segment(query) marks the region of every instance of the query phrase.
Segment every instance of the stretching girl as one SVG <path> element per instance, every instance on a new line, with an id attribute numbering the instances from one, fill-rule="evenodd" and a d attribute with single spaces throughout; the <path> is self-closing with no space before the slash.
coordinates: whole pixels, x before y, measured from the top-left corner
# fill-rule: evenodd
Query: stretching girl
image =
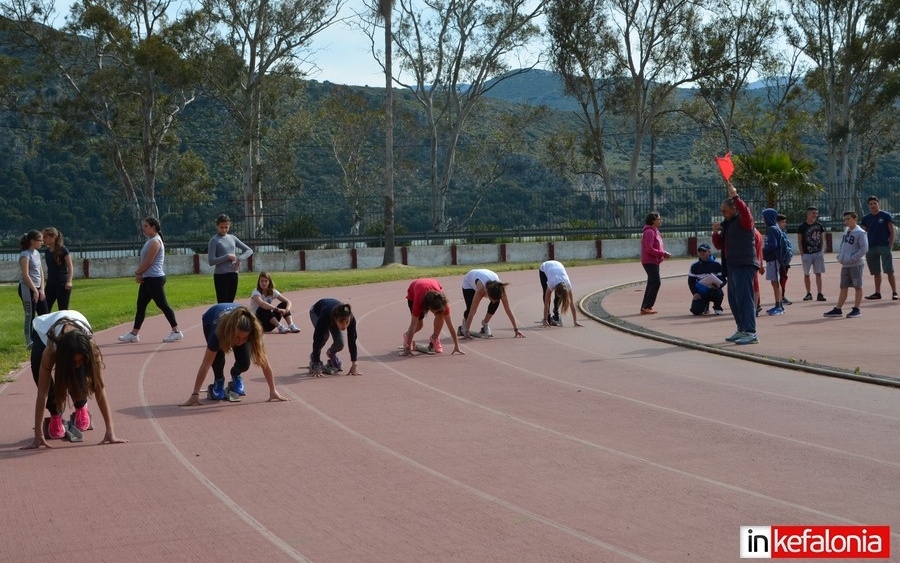
<path id="1" fill-rule="evenodd" d="M 226 353 L 233 351 L 235 362 L 230 371 L 232 380 L 228 390 L 242 396 L 246 394 L 241 374 L 250 368 L 251 362 L 260 366 L 269 388 L 269 397 L 267 401 L 287 401 L 275 388 L 273 372 L 267 358 L 263 342 L 261 325 L 254 315 L 244 306 L 234 303 L 221 303 L 213 306 L 202 315 L 203 332 L 206 342 L 206 349 L 197 374 L 193 391 L 190 397 L 182 406 L 201 405 L 198 394 L 211 366 L 214 374 L 214 383 L 209 386 L 208 397 L 214 400 L 222 400 L 227 398 L 224 371 Z"/>
<path id="2" fill-rule="evenodd" d="M 423 320 L 428 311 L 432 312 L 435 317 L 432 334 L 430 339 L 429 350 L 435 353 L 442 353 L 443 349 L 440 340 L 440 331 L 446 323 L 455 347 L 451 354 L 466 354 L 460 350 L 458 337 L 453 328 L 448 301 L 439 282 L 433 279 L 422 278 L 415 280 L 409 285 L 407 293 L 407 301 L 410 312 L 410 323 L 408 329 L 402 334 L 404 353 L 409 354 L 416 348 L 412 337 L 423 328 Z"/>
<path id="3" fill-rule="evenodd" d="M 324 298 L 316 302 L 309 311 L 310 319 L 314 327 L 312 352 L 310 358 L 310 374 L 315 377 L 321 377 L 325 367 L 321 361 L 321 353 L 330 335 L 332 339 L 332 344 L 326 352 L 328 371 L 339 372 L 342 368 L 342 363 L 336 354 L 344 348 L 343 330 L 347 332 L 347 343 L 351 360 L 350 375 L 363 375 L 358 371 L 356 342 L 357 338 L 356 320 L 352 313 L 351 306 L 336 299 Z"/>
<path id="4" fill-rule="evenodd" d="M 301 329 L 296 326 L 292 318 L 292 304 L 290 300 L 275 289 L 271 275 L 266 272 L 260 272 L 256 288 L 251 295 L 251 310 L 260 322 L 264 332 L 269 332 L 277 328 L 278 332 L 282 334 L 289 332 L 298 333 Z M 282 318 L 287 322 L 287 326 L 280 323 Z"/>
<path id="5" fill-rule="evenodd" d="M 542 262 L 540 269 L 540 279 L 542 288 L 543 304 L 542 326 L 562 326 L 560 315 L 560 310 L 570 309 L 575 327 L 581 327 L 577 320 L 576 309 L 572 292 L 572 286 L 564 266 L 560 262 L 553 260 Z M 550 306 L 551 296 L 553 300 L 553 314 L 550 316 Z"/>
<path id="6" fill-rule="evenodd" d="M 147 217 L 142 222 L 142 229 L 147 240 L 141 250 L 140 255 L 141 261 L 134 273 L 136 282 L 139 286 L 133 330 L 118 337 L 120 342 L 139 342 L 139 332 L 146 316 L 147 307 L 152 300 L 163 313 L 171 326 L 171 332 L 167 337 L 163 338 L 163 342 L 173 342 L 183 339 L 184 335 L 180 330 L 173 310 L 167 301 L 164 288 L 166 281 L 164 266 L 165 251 L 163 241 L 160 235 L 161 227 L 159 220 L 154 217 Z"/>
<path id="7" fill-rule="evenodd" d="M 42 230 L 44 242 L 46 246 L 45 256 L 47 271 L 46 289 L 47 311 L 52 311 L 54 304 L 58 302 L 58 310 L 68 310 L 73 283 L 73 277 L 74 271 L 72 258 L 68 250 L 64 245 L 62 233 L 54 227 L 47 227 Z"/>
<path id="8" fill-rule="evenodd" d="M 518 329 L 516 320 L 510 308 L 505 288 L 508 284 L 502 283 L 496 273 L 487 269 L 473 269 L 464 276 L 462 283 L 462 290 L 466 308 L 464 313 L 463 323 L 458 330 L 458 335 L 468 338 L 472 322 L 481 300 L 487 296 L 489 303 L 486 315 L 481 323 L 480 336 L 489 338 L 493 336 L 489 323 L 501 303 L 514 329 L 516 339 L 525 335 Z"/>
<path id="9" fill-rule="evenodd" d="M 44 408 L 51 413 L 48 431 L 51 438 L 62 438 L 66 433 L 62 415 L 69 397 L 71 397 L 75 410 L 74 425 L 81 432 L 91 427 L 91 420 L 86 405 L 89 396 L 94 396 L 107 428 L 102 443 L 122 443 L 128 440 L 116 438 L 103 380 L 104 363 L 99 349 L 92 338 L 92 329 L 86 318 L 79 311 L 65 310 L 37 317 L 33 322 L 33 334 L 34 344 L 31 351 L 31 370 L 38 389 L 35 407 L 34 426 L 35 430 L 34 441 L 21 449 L 36 449 L 42 446 L 49 447 L 43 435 L 42 427 Z"/>
<path id="10" fill-rule="evenodd" d="M 27 348 L 31 350 L 33 346 L 32 333 L 32 320 L 38 316 L 48 312 L 45 293 L 43 267 L 39 250 L 43 243 L 43 237 L 41 231 L 31 230 L 20 238 L 20 253 L 19 262 L 21 274 L 21 280 L 19 286 L 19 295 L 23 305 L 24 313 L 24 335 Z"/>

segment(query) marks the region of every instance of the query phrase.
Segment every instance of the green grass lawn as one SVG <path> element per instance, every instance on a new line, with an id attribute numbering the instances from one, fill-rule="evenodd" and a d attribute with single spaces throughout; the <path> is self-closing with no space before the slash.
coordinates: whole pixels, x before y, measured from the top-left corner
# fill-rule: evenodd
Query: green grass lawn
<path id="1" fill-rule="evenodd" d="M 420 268 L 397 265 L 375 269 L 357 270 L 340 270 L 316 272 L 273 272 L 273 278 L 277 289 L 282 292 L 321 287 L 336 287 L 426 277 L 436 278 L 466 274 L 475 265 Z M 104 279 L 75 280 L 70 307 L 83 313 L 90 321 L 96 331 L 133 321 L 137 289 L 133 278 Z M 5 381 L 25 362 L 29 361 L 29 354 L 25 346 L 23 329 L 24 315 L 17 284 L 0 285 L 0 382 Z M 167 299 L 172 307 L 177 310 L 213 303 L 216 299 L 211 275 L 168 276 L 166 287 Z M 239 299 L 248 298 L 255 287 L 258 274 L 251 272 L 241 273 L 238 294 Z M 499 272 L 539 268 L 539 263 L 504 263 L 480 266 Z M 161 313 L 152 303 L 148 308 L 148 316 Z M 591 264 L 597 261 L 581 261 L 577 264 Z M 458 288 L 445 288 L 449 291 L 458 292 Z M 458 296 L 454 292 L 450 298 Z"/>

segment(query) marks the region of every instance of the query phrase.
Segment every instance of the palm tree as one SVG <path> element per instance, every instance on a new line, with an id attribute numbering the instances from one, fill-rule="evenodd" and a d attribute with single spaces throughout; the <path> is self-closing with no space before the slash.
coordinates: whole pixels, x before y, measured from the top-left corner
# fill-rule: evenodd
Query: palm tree
<path id="1" fill-rule="evenodd" d="M 811 160 L 801 158 L 794 161 L 787 152 L 758 146 L 750 155 L 735 156 L 735 183 L 762 190 L 765 195 L 767 207 L 775 208 L 779 200 L 786 196 L 806 197 L 825 190 L 822 186 L 812 181 L 810 177 L 815 165 Z"/>

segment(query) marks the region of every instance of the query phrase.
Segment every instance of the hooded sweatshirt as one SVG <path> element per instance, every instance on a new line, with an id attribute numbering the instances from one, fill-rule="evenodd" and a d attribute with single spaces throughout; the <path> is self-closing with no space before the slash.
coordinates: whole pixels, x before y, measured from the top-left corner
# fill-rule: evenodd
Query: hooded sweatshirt
<path id="1" fill-rule="evenodd" d="M 642 232 L 641 259 L 641 264 L 654 264 L 658 265 L 662 263 L 665 257 L 665 252 L 661 235 L 658 229 L 652 225 L 645 225 Z"/>
<path id="2" fill-rule="evenodd" d="M 778 260 L 778 250 L 784 234 L 780 227 L 777 224 L 777 213 L 775 209 L 769 208 L 765 208 L 761 213 L 767 228 L 763 248 L 763 257 L 765 261 L 769 262 Z"/>

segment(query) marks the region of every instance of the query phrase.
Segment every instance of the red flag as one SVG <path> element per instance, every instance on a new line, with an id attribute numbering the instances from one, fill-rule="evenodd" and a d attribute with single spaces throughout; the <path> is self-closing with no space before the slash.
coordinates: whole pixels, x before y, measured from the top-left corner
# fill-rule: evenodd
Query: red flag
<path id="1" fill-rule="evenodd" d="M 715 157 L 719 168 L 725 180 L 729 181 L 734 171 L 734 165 L 731 159 L 732 152 L 728 152 L 725 156 L 721 157 L 717 155 Z"/>

